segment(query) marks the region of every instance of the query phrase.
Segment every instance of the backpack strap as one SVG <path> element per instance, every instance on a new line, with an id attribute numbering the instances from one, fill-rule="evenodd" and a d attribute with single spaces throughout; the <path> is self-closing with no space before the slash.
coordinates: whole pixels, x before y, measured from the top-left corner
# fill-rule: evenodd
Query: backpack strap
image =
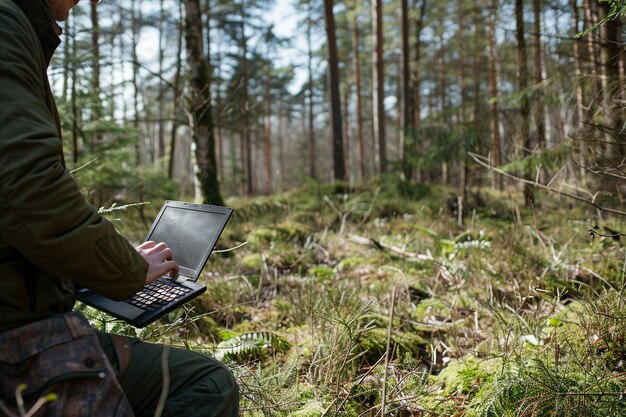
<path id="1" fill-rule="evenodd" d="M 110 334 L 111 339 L 118 361 L 119 373 L 118 380 L 121 380 L 125 373 L 128 368 L 132 355 L 131 342 L 130 338 L 114 334 Z"/>

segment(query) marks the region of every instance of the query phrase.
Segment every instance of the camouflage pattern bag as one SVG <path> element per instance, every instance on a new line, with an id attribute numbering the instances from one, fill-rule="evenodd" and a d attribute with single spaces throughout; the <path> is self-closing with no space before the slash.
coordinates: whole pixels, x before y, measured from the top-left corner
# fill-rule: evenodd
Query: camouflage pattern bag
<path id="1" fill-rule="evenodd" d="M 0 333 L 0 416 L 17 416 L 34 411 L 33 407 L 42 407 L 32 415 L 38 417 L 133 417 L 132 410 L 108 360 L 100 346 L 94 331 L 83 316 L 78 311 L 56 315 L 49 319 L 38 321 L 16 329 Z"/>

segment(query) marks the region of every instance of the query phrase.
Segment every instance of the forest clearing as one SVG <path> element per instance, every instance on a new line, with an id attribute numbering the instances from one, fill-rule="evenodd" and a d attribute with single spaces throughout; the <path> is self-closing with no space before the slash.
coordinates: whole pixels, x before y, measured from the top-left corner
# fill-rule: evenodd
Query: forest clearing
<path id="1" fill-rule="evenodd" d="M 311 184 L 299 190 L 275 196 L 228 200 L 237 213 L 219 242 L 219 249 L 237 248 L 212 255 L 201 280 L 209 290 L 191 305 L 170 313 L 167 321 L 139 330 L 87 309 L 92 322 L 99 328 L 207 352 L 225 361 L 238 377 L 242 391 L 242 416 L 355 416 L 384 415 L 411 416 L 619 416 L 626 412 L 622 394 L 626 388 L 624 345 L 624 248 L 620 238 L 589 234 L 594 227 L 600 235 L 624 229 L 624 219 L 607 218 L 600 222 L 595 209 L 550 195 L 541 195 L 542 205 L 531 210 L 524 207 L 524 196 L 512 186 L 507 193 L 481 192 L 482 204 L 469 207 L 461 220 L 449 207 L 452 190 L 442 187 L 428 187 L 389 179 L 358 187 Z M 145 232 L 132 207 L 123 212 L 117 226 L 140 241 Z"/>
<path id="2" fill-rule="evenodd" d="M 623 0 L 431 0 L 292 0 L 130 0 L 80 4 L 64 24 L 63 40 L 47 71 L 57 100 L 65 163 L 86 199 L 134 245 L 142 241 L 163 200 L 181 200 L 233 207 L 235 211 L 200 279 L 208 292 L 158 322 L 140 330 L 80 303 L 76 306 L 96 329 L 210 354 L 229 366 L 240 385 L 242 416 L 351 417 L 401 416 L 492 417 L 626 416 L 626 278 L 625 143 L 626 63 Z M 286 36 L 281 23 L 293 28 Z"/>
<path id="3" fill-rule="evenodd" d="M 450 190 L 442 187 L 427 187 L 390 179 L 351 189 L 341 184 L 327 185 L 311 184 L 305 188 L 278 196 L 228 200 L 237 213 L 219 241 L 219 250 L 237 249 L 213 254 L 202 277 L 209 290 L 191 305 L 170 314 L 166 321 L 138 330 L 89 309 L 90 320 L 99 328 L 207 352 L 224 360 L 237 376 L 241 385 L 243 416 L 355 416 L 384 415 L 411 416 L 618 416 L 626 413 L 622 394 L 626 388 L 623 316 L 626 312 L 623 238 L 598 236 L 625 229 L 624 219 L 607 218 L 600 222 L 595 209 L 553 196 L 541 195 L 542 206 L 526 210 L 523 195 L 512 188 L 506 194 L 482 193 L 480 206 L 468 207 L 462 221 L 449 207 Z M 145 232 L 132 207 L 123 213 L 117 227 L 141 241 Z"/>

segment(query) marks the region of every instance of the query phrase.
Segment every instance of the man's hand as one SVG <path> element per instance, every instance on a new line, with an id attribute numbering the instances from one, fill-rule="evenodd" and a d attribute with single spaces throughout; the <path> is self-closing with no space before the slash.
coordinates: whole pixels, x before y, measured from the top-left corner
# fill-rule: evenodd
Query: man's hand
<path id="1" fill-rule="evenodd" d="M 175 277 L 179 271 L 179 265 L 172 259 L 173 253 L 171 249 L 164 243 L 156 243 L 152 241 L 147 241 L 135 248 L 148 263 L 149 266 L 146 278 L 146 284 L 150 283 L 156 279 L 168 273 L 169 273 L 170 277 Z"/>

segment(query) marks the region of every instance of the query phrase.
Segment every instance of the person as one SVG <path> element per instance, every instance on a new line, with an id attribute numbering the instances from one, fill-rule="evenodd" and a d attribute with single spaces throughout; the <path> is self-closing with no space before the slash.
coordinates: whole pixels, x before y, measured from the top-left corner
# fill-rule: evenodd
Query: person
<path id="1" fill-rule="evenodd" d="M 71 10 L 80 0 L 0 0 L 0 334 L 70 311 L 73 307 L 76 287 L 82 286 L 116 300 L 129 298 L 147 283 L 167 273 L 176 273 L 178 268 L 170 249 L 163 243 L 147 242 L 135 248 L 87 203 L 64 164 L 59 117 L 47 76 L 47 68 L 54 52 L 60 43 L 61 28 L 57 23 L 67 19 Z M 238 388 L 232 373 L 215 359 L 196 352 L 128 339 L 131 352 L 129 365 L 119 380 L 135 416 L 153 416 L 161 395 L 163 370 L 160 364 L 166 350 L 169 390 L 162 416 L 238 416 Z M 112 366 L 119 374 L 121 363 L 110 334 L 98 332 L 98 339 Z"/>

